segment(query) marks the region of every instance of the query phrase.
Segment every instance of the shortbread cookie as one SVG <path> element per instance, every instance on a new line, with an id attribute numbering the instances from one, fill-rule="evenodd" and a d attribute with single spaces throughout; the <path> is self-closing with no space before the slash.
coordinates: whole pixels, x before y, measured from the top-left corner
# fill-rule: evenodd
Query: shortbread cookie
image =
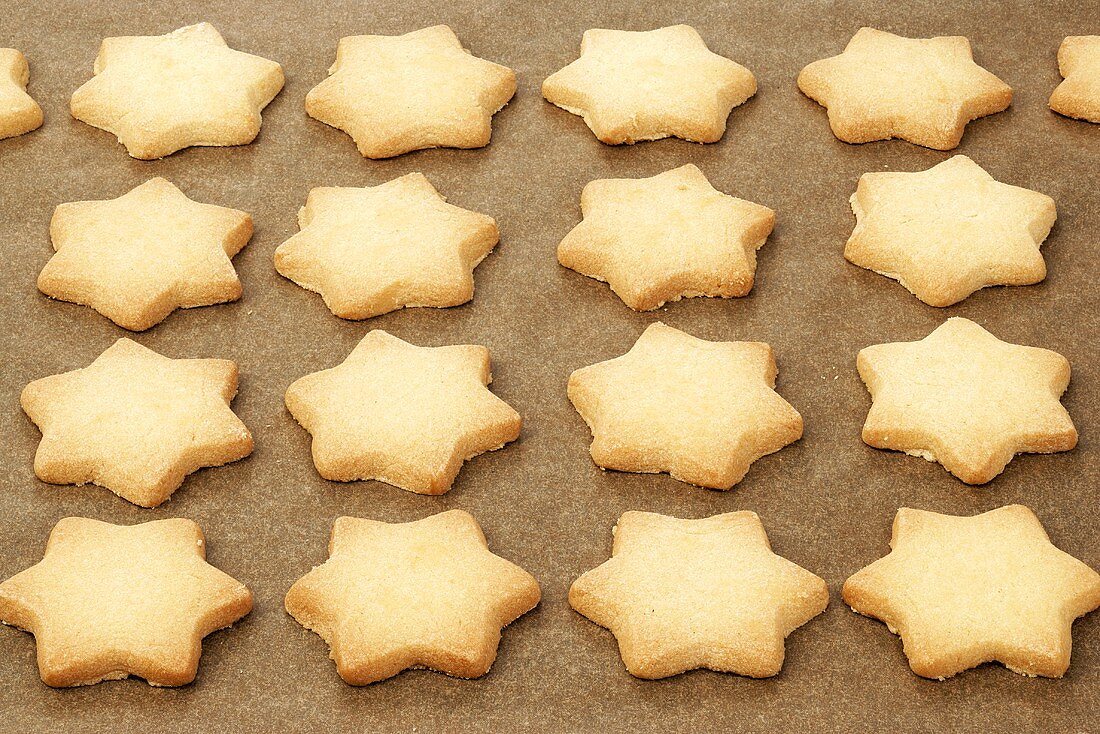
<path id="1" fill-rule="evenodd" d="M 1070 664 L 1072 621 L 1100 606 L 1100 576 L 1085 564 L 1055 547 L 1032 511 L 1022 505 L 1011 505 L 971 517 L 960 517 L 902 507 L 894 519 L 890 554 L 857 572 L 843 584 L 843 598 L 856 612 L 884 621 L 890 631 L 900 636 L 912 670 L 920 676 L 942 680 L 983 663 L 998 661 L 1013 671 L 1028 676 L 1062 677 Z"/>
<path id="2" fill-rule="evenodd" d="M 615 634 L 626 669 L 637 678 L 660 679 L 700 667 L 758 678 L 775 676 L 783 666 L 786 636 L 826 609 L 829 596 L 824 580 L 772 552 L 764 529 L 756 513 L 743 510 L 695 520 L 674 518 L 654 513 L 633 511 L 623 514 L 614 530 L 613 558 L 578 578 L 570 587 L 569 602 L 574 609 Z"/>
<path id="3" fill-rule="evenodd" d="M 61 519 L 51 532 L 43 560 L 0 584 L 0 621 L 35 634 L 39 671 L 43 682 L 52 687 L 80 686 L 137 675 L 153 686 L 180 686 L 190 683 L 196 676 L 203 638 L 215 630 L 229 626 L 252 610 L 252 595 L 244 585 L 205 561 L 205 541 L 198 524 L 186 519 L 168 519 L 123 527 L 78 516 Z"/>
<path id="4" fill-rule="evenodd" d="M 1050 108 L 1063 115 L 1100 124 L 1100 36 L 1071 36 L 1065 38 L 1058 51 L 1058 62 L 1060 74 L 1064 79 L 1055 90 L 1049 101 Z"/>
<path id="5" fill-rule="evenodd" d="M 771 209 L 718 192 L 696 166 L 689 164 L 646 179 L 605 179 L 589 182 L 582 191 L 581 204 L 584 219 L 560 243 L 557 256 L 562 265 L 608 284 L 631 309 L 653 310 L 667 302 L 695 296 L 736 297 L 746 295 L 753 286 L 757 250 L 764 244 L 774 225 L 775 215 Z"/>
<path id="6" fill-rule="evenodd" d="M 237 391 L 237 365 L 225 359 L 169 359 L 123 337 L 100 355 L 89 367 L 36 380 L 23 388 L 21 406 L 43 433 L 34 461 L 35 474 L 43 481 L 53 484 L 97 484 L 140 506 L 154 507 L 165 501 L 180 486 L 187 475 L 203 467 L 218 466 L 249 456 L 254 445 L 249 431 L 228 406 Z"/>
<path id="7" fill-rule="evenodd" d="M 600 141 L 610 144 L 632 143 L 674 136 L 698 143 L 716 142 L 723 136 L 730 111 L 754 95 L 757 89 L 755 76 L 745 67 L 710 51 L 696 30 L 685 24 L 644 32 L 592 29 L 583 34 L 580 58 L 547 78 L 542 85 L 543 96 L 552 103 L 581 117 Z"/>
<path id="8" fill-rule="evenodd" d="M 424 148 L 478 148 L 490 143 L 492 116 L 506 105 L 517 89 L 513 70 L 469 54 L 449 26 L 440 25 L 397 36 L 362 35 L 345 37 L 339 40 L 336 60 L 325 79 L 307 94 L 305 108 L 310 117 L 349 133 L 363 156 L 377 160 Z"/>
<path id="9" fill-rule="evenodd" d="M 285 608 L 300 624 L 321 636 L 328 643 L 340 677 L 350 685 L 364 685 L 388 678 L 408 668 L 425 668 L 462 678 L 477 678 L 488 672 L 496 657 L 502 628 L 536 606 L 541 596 L 536 579 L 518 566 L 490 552 L 480 526 L 469 513 L 453 509 L 415 522 L 395 524 L 340 516 L 333 525 L 328 560 L 297 581 L 286 595 Z"/>
<path id="10" fill-rule="evenodd" d="M 1012 90 L 1007 84 L 974 62 L 969 41 L 961 36 L 912 39 L 865 27 L 858 31 L 840 55 L 811 63 L 800 72 L 797 85 L 808 96 L 827 108 L 830 125 L 837 138 L 850 144 L 897 138 L 932 149 L 949 150 L 959 145 L 967 122 L 1007 109 L 1012 99 Z"/>
<path id="11" fill-rule="evenodd" d="M 474 295 L 473 270 L 496 245 L 500 236 L 494 218 L 448 204 L 421 173 L 411 173 L 378 186 L 364 188 L 326 187 L 312 189 L 299 215 L 300 232 L 276 248 L 274 259 L 277 271 L 302 287 L 320 294 L 333 314 L 346 319 L 364 319 L 408 306 L 449 307 L 468 302 Z"/>
<path id="12" fill-rule="evenodd" d="M 979 289 L 995 285 L 1029 285 L 1045 279 L 1046 267 L 1040 249 L 1057 217 L 1054 200 L 1038 192 L 998 182 L 967 156 L 958 155 L 919 173 L 884 172 L 864 173 L 850 202 L 858 222 L 845 247 L 845 257 L 853 263 L 896 280 L 926 304 L 942 307 L 957 303 Z"/>
<path id="13" fill-rule="evenodd" d="M 217 30 L 208 23 L 198 23 L 161 36 L 112 37 L 104 39 L 94 65 L 94 77 L 78 89 L 71 98 L 71 113 L 76 119 L 115 134 L 133 158 L 159 159 L 189 146 L 230 146 L 250 143 L 260 131 L 262 109 L 278 94 L 284 83 L 283 69 L 278 63 L 229 48 Z"/>
<path id="14" fill-rule="evenodd" d="M 491 382 L 489 350 L 477 345 L 422 347 L 412 345 L 379 329 L 369 332 L 340 366 L 303 376 L 289 387 L 284 400 L 293 417 L 313 436 L 312 453 L 316 468 L 323 478 L 336 481 L 377 480 L 420 494 L 442 494 L 449 490 L 464 461 L 487 451 L 497 450 L 518 437 L 522 420 L 517 412 L 485 387 Z"/>
<path id="15" fill-rule="evenodd" d="M 1016 453 L 1050 453 L 1071 450 L 1077 443 L 1077 429 L 1059 400 L 1070 380 L 1070 362 L 1054 351 L 1002 342 L 973 321 L 952 317 L 921 341 L 881 344 L 865 348 L 858 353 L 857 368 L 874 401 L 862 430 L 863 441 L 874 447 L 900 451 L 941 464 L 951 473 L 968 484 L 983 484 L 999 475 Z"/>
<path id="16" fill-rule="evenodd" d="M 657 322 L 649 326 L 626 355 L 573 371 L 568 382 L 568 396 L 592 432 L 591 457 L 600 468 L 634 472 L 669 473 L 674 479 L 709 488 L 729 489 L 740 481 L 757 458 L 775 452 L 801 437 L 803 424 L 800 414 L 774 391 L 777 370 L 770 346 L 756 342 L 709 342 Z"/>
<path id="17" fill-rule="evenodd" d="M 29 75 L 29 67 L 26 59 L 20 51 L 10 48 L 0 48 L 0 139 L 21 135 L 39 128 L 44 120 L 41 108 L 26 91 Z"/>

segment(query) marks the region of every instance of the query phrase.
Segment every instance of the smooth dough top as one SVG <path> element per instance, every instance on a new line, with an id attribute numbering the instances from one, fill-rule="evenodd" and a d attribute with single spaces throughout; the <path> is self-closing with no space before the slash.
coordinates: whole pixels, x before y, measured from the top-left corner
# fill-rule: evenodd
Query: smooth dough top
<path id="1" fill-rule="evenodd" d="M 1072 36 L 1065 38 L 1058 51 L 1058 60 L 1059 70 L 1064 79 L 1055 90 L 1050 98 L 1049 105 L 1051 109 L 1061 114 L 1095 123 L 1100 123 L 1100 36 Z"/>
<path id="2" fill-rule="evenodd" d="M 43 113 L 40 107 L 26 91 L 29 78 L 29 67 L 26 59 L 20 51 L 10 48 L 0 48 L 0 139 L 21 135 L 40 127 L 43 121 Z"/>

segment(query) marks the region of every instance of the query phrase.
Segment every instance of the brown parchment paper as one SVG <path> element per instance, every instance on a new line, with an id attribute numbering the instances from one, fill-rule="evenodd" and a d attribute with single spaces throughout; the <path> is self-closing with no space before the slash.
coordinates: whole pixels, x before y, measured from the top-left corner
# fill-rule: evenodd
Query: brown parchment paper
<path id="1" fill-rule="evenodd" d="M 1058 117 L 1045 106 L 1058 77 L 1054 53 L 1064 36 L 1100 32 L 1096 2 L 706 2 L 507 2 L 384 0 L 94 2 L 5 0 L 0 7 L 0 44 L 23 49 L 31 65 L 30 91 L 46 110 L 46 124 L 37 132 L 0 143 L 0 576 L 5 578 L 38 561 L 53 523 L 72 514 L 125 524 L 177 516 L 195 519 L 208 535 L 209 560 L 251 587 L 256 609 L 235 627 L 207 637 L 197 682 L 179 689 L 154 689 L 136 680 L 54 691 L 38 681 L 32 635 L 0 628 L 0 731 L 554 731 L 1003 730 L 1096 731 L 1100 726 L 1100 614 L 1076 623 L 1072 665 L 1063 681 L 1030 680 L 990 665 L 938 684 L 911 674 L 897 639 L 882 624 L 851 613 L 837 595 L 846 576 L 887 552 L 890 523 L 899 505 L 969 515 L 1017 501 L 1034 508 L 1058 546 L 1100 569 L 1095 497 L 1100 464 L 1100 358 L 1097 354 L 1100 127 Z M 914 36 L 961 34 L 971 38 L 977 61 L 1011 84 L 1016 96 L 1009 111 L 970 124 L 960 148 L 1000 180 L 1050 194 L 1058 204 L 1058 221 L 1044 249 L 1050 274 L 1040 286 L 988 289 L 947 310 L 926 307 L 894 282 L 846 263 L 841 251 L 854 222 L 847 199 L 864 171 L 923 170 L 952 155 L 894 141 L 850 147 L 831 136 L 823 109 L 799 93 L 794 80 L 803 64 L 839 52 L 861 24 Z M 656 683 L 634 680 L 624 671 L 612 636 L 571 611 L 565 595 L 573 578 L 608 558 L 615 519 L 630 508 L 694 518 L 743 508 L 759 512 L 776 551 L 827 579 L 833 595 L 828 611 L 790 636 L 782 674 L 760 681 L 700 670 Z M 494 551 L 531 571 L 543 585 L 543 603 L 506 630 L 492 673 L 473 682 L 417 670 L 360 690 L 340 682 L 322 641 L 286 616 L 281 599 L 293 581 L 324 559 L 331 522 L 341 514 L 405 522 L 450 508 L 465 508 L 479 519 Z M 588 458 L 589 433 L 565 397 L 566 376 L 577 367 L 619 355 L 657 318 L 703 338 L 767 340 L 778 354 L 780 391 L 806 418 L 803 440 L 755 464 L 744 481 L 728 494 L 698 489 L 665 477 L 599 472 Z M 40 434 L 19 409 L 18 392 L 31 379 L 84 366 L 123 334 L 169 356 L 234 358 L 243 376 L 234 408 L 255 434 L 256 450 L 246 461 L 197 473 L 160 509 L 140 509 L 99 488 L 59 488 L 36 481 L 31 462 Z M 309 458 L 309 438 L 283 408 L 283 391 L 298 376 L 339 363 L 367 330 L 378 327 L 421 345 L 479 343 L 492 351 L 495 392 L 518 409 L 526 421 L 520 441 L 468 463 L 447 495 L 423 498 L 380 483 L 333 484 L 319 478 Z M 1080 446 L 1069 454 L 1018 457 L 991 485 L 969 489 L 935 464 L 866 447 L 858 436 L 870 400 L 854 369 L 855 353 L 866 344 L 921 338 L 952 314 L 974 319 L 1005 340 L 1055 349 L 1070 358 L 1075 373 L 1065 401 L 1081 432 Z M 453 203 L 495 216 L 503 233 L 500 246 L 477 268 L 475 301 L 456 309 L 412 309 L 357 323 L 335 319 L 315 296 L 276 275 L 273 249 L 298 230 L 295 214 L 314 185 L 371 186 L 412 171 L 422 171 Z M 34 284 L 51 251 L 47 226 L 54 207 L 64 201 L 112 198 L 159 174 L 197 200 L 243 209 L 255 216 L 256 236 L 235 261 L 245 289 L 239 303 L 179 312 L 145 334 L 132 336 L 87 308 L 47 300 Z M 687 162 L 698 164 L 718 189 L 775 208 L 779 223 L 760 255 L 757 285 L 740 300 L 691 299 L 645 314 L 632 313 L 604 285 L 557 266 L 554 247 L 579 218 L 579 191 L 592 178 L 649 176 Z M 87 77 L 102 36 L 161 34 L 203 19 L 216 25 L 231 46 L 282 62 L 288 78 L 252 146 L 194 149 L 154 162 L 132 161 L 111 135 L 70 119 L 67 99 Z M 423 151 L 380 162 L 361 159 L 348 136 L 305 116 L 302 99 L 332 62 L 338 37 L 363 33 L 399 34 L 436 23 L 449 23 L 472 52 L 516 69 L 520 91 L 494 121 L 493 142 L 486 149 Z M 674 140 L 611 148 L 598 143 L 580 119 L 541 100 L 540 81 L 576 57 L 582 32 L 590 26 L 643 30 L 680 22 L 696 26 L 713 50 L 748 66 L 758 77 L 760 92 L 732 114 L 724 140 L 707 147 Z"/>

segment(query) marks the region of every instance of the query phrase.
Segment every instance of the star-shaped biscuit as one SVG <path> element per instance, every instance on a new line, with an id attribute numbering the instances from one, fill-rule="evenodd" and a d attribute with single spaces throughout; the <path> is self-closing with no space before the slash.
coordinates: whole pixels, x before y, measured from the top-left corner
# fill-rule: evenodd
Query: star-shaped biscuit
<path id="1" fill-rule="evenodd" d="M 1011 505 L 968 518 L 906 508 L 899 509 L 894 521 L 890 554 L 854 574 L 843 586 L 842 596 L 855 612 L 882 620 L 892 632 L 900 635 L 912 670 L 922 677 L 943 679 L 986 662 L 999 661 L 1013 671 L 1030 676 L 1061 677 L 1070 665 L 1072 621 L 1100 606 L 1100 574 L 1053 545 L 1035 514 L 1023 505 Z"/>
<path id="2" fill-rule="evenodd" d="M 857 368 L 873 399 L 862 433 L 863 441 L 874 447 L 900 451 L 940 463 L 951 473 L 968 484 L 984 484 L 999 475 L 1017 452 L 1050 453 L 1071 450 L 1077 443 L 1077 432 L 1060 399 L 1070 380 L 1070 362 L 1054 351 L 1003 342 L 970 320 L 952 317 L 921 341 L 873 345 L 858 352 Z"/>
<path id="3" fill-rule="evenodd" d="M 673 136 L 700 143 L 716 142 L 723 136 L 730 111 L 754 95 L 758 87 L 752 72 L 740 65 L 711 51 L 695 29 L 685 24 L 644 32 L 592 29 L 583 32 L 580 58 L 547 78 L 542 85 L 543 96 L 552 103 L 582 118 L 600 141 L 609 144 L 633 143 Z"/>
<path id="4" fill-rule="evenodd" d="M 802 436 L 801 415 L 774 391 L 777 370 L 770 346 L 756 342 L 709 342 L 657 322 L 649 326 L 626 355 L 573 371 L 568 382 L 568 396 L 592 432 L 591 457 L 600 468 L 647 473 L 666 472 L 678 480 L 713 489 L 729 489 L 741 480 L 756 459 L 775 452 Z"/>
<path id="5" fill-rule="evenodd" d="M 231 260 L 250 240 L 253 229 L 251 216 L 239 210 L 195 202 L 164 178 L 154 178 L 114 200 L 69 202 L 56 207 L 49 229 L 55 252 L 38 277 L 38 288 L 49 297 L 89 306 L 126 329 L 140 332 L 156 325 L 176 309 L 203 306 L 237 300 L 241 294 L 241 286 Z"/>
<path id="6" fill-rule="evenodd" d="M 635 677 L 658 680 L 700 667 L 758 678 L 776 675 L 783 665 L 785 636 L 826 609 L 829 597 L 826 583 L 820 578 L 772 552 L 764 528 L 754 511 L 731 512 L 701 519 L 679 519 L 654 513 L 631 511 L 623 514 L 614 530 L 613 558 L 578 578 L 570 587 L 569 602 L 574 609 L 615 634 L 626 669 Z"/>
<path id="7" fill-rule="evenodd" d="M 237 391 L 237 365 L 225 359 L 169 359 L 124 337 L 101 354 L 89 367 L 36 380 L 25 387 L 20 398 L 23 409 L 43 433 L 33 465 L 38 479 L 53 484 L 97 484 L 140 506 L 154 507 L 162 503 L 180 486 L 187 475 L 201 468 L 226 464 L 250 455 L 254 444 L 250 433 L 228 406 Z"/>
<path id="8" fill-rule="evenodd" d="M 949 150 L 958 146 L 968 122 L 1006 109 L 1012 101 L 1012 88 L 974 62 L 969 41 L 961 36 L 912 39 L 865 27 L 858 31 L 840 55 L 814 62 L 803 68 L 798 77 L 799 88 L 808 96 L 827 108 L 830 125 L 837 138 L 848 143 L 858 143 L 897 138 L 932 149 Z"/>
<path id="9" fill-rule="evenodd" d="M 1038 192 L 998 182 L 967 156 L 958 155 L 919 173 L 883 172 L 863 174 L 850 202 L 858 222 L 845 247 L 845 257 L 852 263 L 895 279 L 926 304 L 939 307 L 955 304 L 981 288 L 996 285 L 1029 285 L 1045 279 L 1046 267 L 1040 249 L 1057 217 L 1054 200 Z"/>
<path id="10" fill-rule="evenodd" d="M 423 347 L 412 345 L 381 330 L 369 331 L 341 365 L 304 376 L 289 386 L 284 400 L 293 417 L 312 435 L 312 454 L 316 468 L 323 478 L 336 481 L 377 480 L 420 494 L 441 494 L 447 492 L 465 461 L 487 451 L 497 450 L 518 437 L 521 424 L 520 414 L 486 388 L 491 381 L 489 351 L 478 345 Z"/>
<path id="11" fill-rule="evenodd" d="M 502 628 L 537 605 L 540 598 L 540 586 L 528 572 L 491 552 L 476 520 L 463 510 L 450 510 L 415 522 L 395 524 L 340 516 L 333 525 L 328 560 L 297 581 L 286 595 L 285 608 L 300 624 L 320 635 L 328 643 L 340 677 L 351 685 L 364 685 L 389 678 L 408 668 L 425 668 L 462 678 L 477 678 L 488 672 L 496 657 Z"/>
<path id="12" fill-rule="evenodd" d="M 736 297 L 746 295 L 753 286 L 757 252 L 774 227 L 775 214 L 771 209 L 721 193 L 713 188 L 702 172 L 692 163 L 646 179 L 601 179 L 588 183 L 581 194 L 583 220 L 560 243 L 557 256 L 562 265 L 608 284 L 631 309 L 654 310 L 667 302 L 695 296 Z"/>
<path id="13" fill-rule="evenodd" d="M 62 518 L 51 531 L 43 560 L 0 584 L 0 621 L 35 634 L 40 676 L 49 687 L 88 685 L 137 675 L 153 686 L 181 686 L 195 680 L 203 638 L 215 630 L 229 626 L 252 610 L 252 595 L 245 586 L 205 561 L 205 539 L 197 523 L 186 519 L 167 519 L 130 526 L 121 526 L 79 517 Z"/>
<path id="14" fill-rule="evenodd" d="M 428 147 L 477 148 L 490 143 L 492 116 L 506 105 L 516 91 L 516 77 L 511 69 L 471 55 L 448 26 L 438 25 L 398 36 L 365 35 L 344 37 L 338 42 L 337 55 L 328 77 L 307 94 L 305 108 L 310 117 L 349 133 L 362 156 L 374 159 L 391 157 Z"/>
<path id="15" fill-rule="evenodd" d="M 10 48 L 0 48 L 0 139 L 21 135 L 39 128 L 44 120 L 41 108 L 26 91 L 29 75 L 29 67 L 26 59 L 20 51 Z"/>
<path id="16" fill-rule="evenodd" d="M 1058 49 L 1058 62 L 1060 74 L 1064 79 L 1055 90 L 1049 100 L 1049 107 L 1060 114 L 1100 124 L 1100 35 L 1092 36 L 1074 36 L 1066 37 Z"/>
<path id="17" fill-rule="evenodd" d="M 364 188 L 330 187 L 313 188 L 299 214 L 300 231 L 275 250 L 275 269 L 305 289 L 320 293 L 332 313 L 346 319 L 364 319 L 408 306 L 451 307 L 470 301 L 474 293 L 473 270 L 498 242 L 498 229 L 494 218 L 448 204 L 422 173 L 411 173 L 378 186 Z"/>
<path id="18" fill-rule="evenodd" d="M 71 96 L 71 113 L 75 118 L 116 135 L 132 157 L 145 160 L 162 158 L 189 146 L 227 146 L 248 144 L 259 134 L 262 109 L 278 94 L 284 83 L 283 69 L 278 63 L 229 48 L 216 29 L 205 21 L 161 36 L 110 37 L 103 40 L 94 64 L 94 76 Z"/>

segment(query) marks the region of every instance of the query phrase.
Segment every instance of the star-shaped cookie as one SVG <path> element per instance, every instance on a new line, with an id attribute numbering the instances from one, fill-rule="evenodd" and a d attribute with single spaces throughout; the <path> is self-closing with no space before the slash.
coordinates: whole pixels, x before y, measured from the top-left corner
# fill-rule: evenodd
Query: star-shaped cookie
<path id="1" fill-rule="evenodd" d="M 97 484 L 140 506 L 154 507 L 162 503 L 180 486 L 187 475 L 201 468 L 226 464 L 250 455 L 254 444 L 250 433 L 228 406 L 237 391 L 237 365 L 225 359 L 170 359 L 123 337 L 85 368 L 43 378 L 26 385 L 21 396 L 22 408 L 43 433 L 33 465 L 38 479 L 53 484 Z"/>
<path id="2" fill-rule="evenodd" d="M 277 271 L 302 287 L 320 294 L 333 314 L 346 319 L 364 319 L 408 306 L 451 307 L 470 301 L 474 293 L 473 270 L 499 241 L 498 229 L 494 218 L 448 204 L 422 173 L 411 173 L 378 186 L 364 188 L 330 187 L 313 188 L 299 214 L 300 231 L 276 249 L 274 258 Z"/>
<path id="3" fill-rule="evenodd" d="M 425 668 L 462 678 L 477 678 L 488 672 L 496 657 L 502 628 L 536 606 L 541 596 L 536 579 L 518 566 L 490 552 L 477 520 L 463 510 L 450 510 L 415 522 L 395 524 L 340 516 L 333 525 L 328 560 L 297 581 L 286 595 L 285 608 L 300 624 L 320 635 L 328 643 L 340 677 L 351 685 L 364 685 L 391 677 L 408 668 Z"/>
<path id="4" fill-rule="evenodd" d="M 26 59 L 20 51 L 10 48 L 0 48 L 0 139 L 21 135 L 39 128 L 44 120 L 41 108 L 26 91 L 29 75 L 29 67 Z"/>
<path id="5" fill-rule="evenodd" d="M 623 514 L 615 528 L 612 558 L 578 578 L 570 587 L 569 600 L 572 608 L 615 634 L 626 669 L 638 678 L 660 679 L 700 667 L 758 678 L 776 675 L 783 665 L 786 636 L 826 609 L 829 596 L 824 580 L 772 552 L 763 526 L 754 511 L 732 512 L 695 520 L 674 518 L 654 513 L 633 511 Z"/>
<path id="6" fill-rule="evenodd" d="M 1070 665 L 1072 621 L 1100 606 L 1100 574 L 1053 545 L 1037 517 L 1025 506 L 1011 505 L 968 518 L 906 508 L 899 509 L 894 521 L 890 554 L 854 574 L 843 585 L 842 597 L 856 612 L 882 620 L 892 632 L 900 635 L 912 670 L 922 677 L 943 679 L 986 662 L 999 661 L 1013 671 L 1030 676 L 1061 677 Z"/>
<path id="7" fill-rule="evenodd" d="M 521 424 L 520 414 L 486 388 L 491 381 L 489 351 L 478 345 L 418 347 L 378 329 L 368 333 L 341 365 L 304 376 L 289 386 L 284 400 L 293 417 L 312 435 L 312 454 L 316 468 L 323 478 L 336 481 L 377 480 L 420 494 L 442 494 L 449 490 L 464 461 L 487 451 L 497 450 L 518 437 Z"/>
<path id="8" fill-rule="evenodd" d="M 229 626 L 252 610 L 252 595 L 245 586 L 205 561 L 205 539 L 197 523 L 186 519 L 167 519 L 130 526 L 121 526 L 79 517 L 62 518 L 51 531 L 43 560 L 0 584 L 0 621 L 35 634 L 40 676 L 47 685 L 57 687 L 88 685 L 137 675 L 153 686 L 181 686 L 195 680 L 203 638 L 215 630 Z"/>
<path id="9" fill-rule="evenodd" d="M 1100 35 L 1092 36 L 1071 36 L 1065 38 L 1058 51 L 1058 62 L 1060 74 L 1064 79 L 1055 90 L 1049 100 L 1049 107 L 1060 114 L 1100 124 Z"/>
<path id="10" fill-rule="evenodd" d="M 283 69 L 277 62 L 231 49 L 213 26 L 204 22 L 160 36 L 113 37 L 104 39 L 94 63 L 94 76 L 71 96 L 71 113 L 75 118 L 116 135 L 132 157 L 145 160 L 162 158 L 189 146 L 230 146 L 250 143 L 260 131 L 262 109 L 278 94 L 284 83 Z"/>
<path id="11" fill-rule="evenodd" d="M 606 283 L 633 310 L 651 310 L 681 298 L 699 296 L 736 297 L 746 295 L 753 286 L 757 250 L 764 244 L 774 225 L 775 215 L 771 209 L 721 193 L 713 188 L 702 172 L 690 163 L 647 179 L 605 179 L 589 182 L 582 191 L 581 204 L 584 219 L 560 243 L 557 256 L 562 265 Z"/>
<path id="12" fill-rule="evenodd" d="M 1045 279 L 1046 267 L 1040 249 L 1057 217 L 1054 200 L 1038 192 L 998 182 L 970 158 L 958 155 L 919 173 L 881 172 L 863 174 L 850 202 L 858 222 L 845 247 L 845 257 L 852 263 L 897 280 L 926 304 L 941 307 L 955 304 L 981 288 L 996 285 L 1029 285 Z"/>
<path id="13" fill-rule="evenodd" d="M 741 65 L 711 52 L 696 30 L 684 24 L 643 32 L 591 29 L 583 34 L 580 57 L 545 80 L 541 92 L 548 101 L 582 118 L 599 140 L 608 144 L 632 143 L 674 136 L 698 143 L 716 142 L 723 136 L 730 111 L 754 95 L 757 89 L 755 76 Z"/>
<path id="14" fill-rule="evenodd" d="M 490 143 L 492 118 L 516 93 L 516 77 L 511 69 L 471 55 L 448 26 L 438 25 L 398 36 L 365 35 L 344 37 L 338 42 L 337 56 L 327 78 L 309 92 L 304 105 L 310 117 L 349 133 L 362 156 L 374 159 L 391 157 L 428 147 L 477 148 Z"/>
<path id="15" fill-rule="evenodd" d="M 1060 399 L 1070 380 L 1070 362 L 1054 351 L 1002 342 L 973 321 L 952 317 L 921 341 L 873 345 L 858 352 L 857 368 L 873 399 L 862 433 L 863 441 L 874 447 L 900 451 L 940 463 L 951 473 L 968 484 L 983 484 L 998 476 L 1017 453 L 1052 453 L 1075 448 L 1078 434 Z"/>
<path id="16" fill-rule="evenodd" d="M 912 39 L 865 27 L 858 31 L 840 55 L 814 62 L 803 68 L 798 77 L 798 86 L 808 96 L 827 108 L 830 125 L 837 138 L 848 143 L 858 143 L 897 138 L 932 149 L 949 150 L 958 146 L 968 122 L 1006 109 L 1012 101 L 1012 90 L 1007 84 L 974 62 L 969 41 L 961 36 Z"/>
<path id="17" fill-rule="evenodd" d="M 55 252 L 38 277 L 38 288 L 52 298 L 89 306 L 126 329 L 140 332 L 156 325 L 176 309 L 203 306 L 237 300 L 242 288 L 230 260 L 248 243 L 253 231 L 252 218 L 243 211 L 195 202 L 164 178 L 154 178 L 114 200 L 69 202 L 56 207 L 49 229 Z"/>
<path id="18" fill-rule="evenodd" d="M 713 489 L 729 489 L 741 480 L 756 459 L 774 452 L 801 437 L 803 424 L 800 414 L 774 391 L 777 370 L 770 346 L 756 342 L 709 342 L 657 322 L 649 326 L 626 355 L 573 371 L 568 382 L 568 396 L 592 432 L 591 457 L 600 468 L 647 473 L 666 472 L 678 480 Z"/>

